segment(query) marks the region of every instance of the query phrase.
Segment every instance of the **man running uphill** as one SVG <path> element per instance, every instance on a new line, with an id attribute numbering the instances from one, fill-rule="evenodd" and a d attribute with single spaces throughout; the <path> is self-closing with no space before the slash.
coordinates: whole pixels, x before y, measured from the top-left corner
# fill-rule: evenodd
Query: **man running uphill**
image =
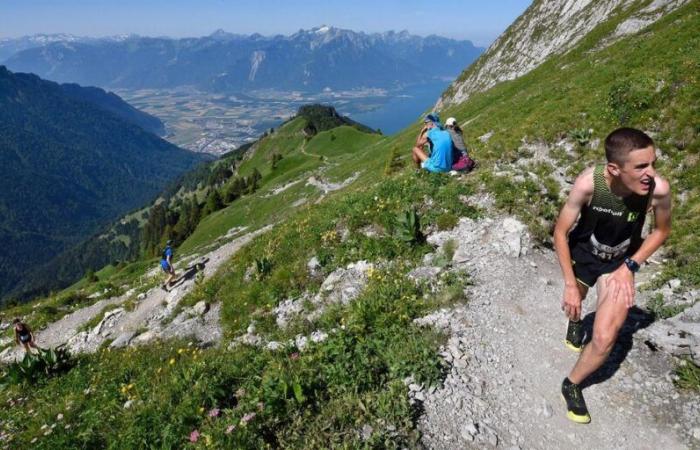
<path id="1" fill-rule="evenodd" d="M 654 144 L 651 138 L 639 130 L 621 127 L 606 138 L 605 145 L 607 164 L 584 170 L 578 177 L 560 214 L 554 232 L 554 242 L 565 283 L 562 307 L 569 320 L 565 344 L 579 353 L 582 348 L 581 304 L 589 288 L 597 284 L 598 301 L 590 344 L 586 346 L 574 367 L 562 385 L 562 394 L 567 404 L 567 418 L 578 423 L 590 423 L 590 417 L 579 386 L 586 378 L 602 366 L 611 351 L 630 308 L 634 305 L 634 275 L 642 264 L 659 248 L 669 235 L 671 224 L 671 197 L 669 183 L 655 174 L 654 164 L 656 159 Z M 647 210 L 653 210 L 655 225 L 653 231 L 643 241 L 641 234 Z M 571 230 L 578 218 L 578 224 Z"/>

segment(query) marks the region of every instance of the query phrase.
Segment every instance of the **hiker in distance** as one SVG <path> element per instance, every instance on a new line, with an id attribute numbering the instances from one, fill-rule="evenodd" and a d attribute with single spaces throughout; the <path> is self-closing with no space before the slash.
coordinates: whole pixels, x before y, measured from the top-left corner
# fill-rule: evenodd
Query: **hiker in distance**
<path id="1" fill-rule="evenodd" d="M 176 273 L 174 269 L 172 261 L 173 255 L 173 251 L 171 246 L 172 242 L 171 240 L 167 240 L 165 249 L 164 249 L 160 263 L 162 270 L 167 274 L 167 278 L 165 282 L 161 288 L 167 292 L 173 281 L 176 277 Z"/>
<path id="2" fill-rule="evenodd" d="M 34 336 L 29 326 L 22 322 L 18 317 L 13 320 L 14 331 L 15 337 L 15 341 L 17 345 L 22 345 L 26 353 L 31 353 L 31 347 L 39 351 L 39 347 L 35 343 Z"/>
<path id="3" fill-rule="evenodd" d="M 634 276 L 641 266 L 663 243 L 669 235 L 671 226 L 671 195 L 669 183 L 657 175 L 654 167 L 656 156 L 653 140 L 643 132 L 632 128 L 620 128 L 609 134 L 605 141 L 606 164 L 586 169 L 579 175 L 559 216 L 554 231 L 554 243 L 564 279 L 562 308 L 569 320 L 565 343 L 571 349 L 582 353 L 562 385 L 562 394 L 567 405 L 567 418 L 578 423 L 589 423 L 591 419 L 579 385 L 590 375 L 603 365 L 613 347 L 635 297 Z M 582 301 L 593 284 L 597 286 L 597 305 L 591 342 L 583 348 L 583 333 L 581 317 Z M 647 211 L 653 211 L 654 230 L 644 240 L 641 235 Z"/>
<path id="4" fill-rule="evenodd" d="M 425 116 L 424 120 L 424 124 L 416 140 L 416 144 L 412 150 L 412 157 L 417 169 L 422 168 L 431 172 L 449 172 L 452 168 L 452 149 L 453 145 L 449 132 L 444 130 L 441 125 L 439 117 L 437 113 L 432 113 Z M 426 154 L 425 147 L 427 144 L 430 149 L 430 155 Z"/>

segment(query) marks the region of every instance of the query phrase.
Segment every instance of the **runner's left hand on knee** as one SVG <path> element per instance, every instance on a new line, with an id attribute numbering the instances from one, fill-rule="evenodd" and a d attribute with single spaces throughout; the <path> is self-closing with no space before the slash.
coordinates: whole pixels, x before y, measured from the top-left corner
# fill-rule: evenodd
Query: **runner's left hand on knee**
<path id="1" fill-rule="evenodd" d="M 634 287 L 634 274 L 624 265 L 623 265 L 610 274 L 606 281 L 606 283 L 610 291 L 608 295 L 611 295 L 614 302 L 624 302 L 629 309 L 634 305 L 635 290 Z"/>

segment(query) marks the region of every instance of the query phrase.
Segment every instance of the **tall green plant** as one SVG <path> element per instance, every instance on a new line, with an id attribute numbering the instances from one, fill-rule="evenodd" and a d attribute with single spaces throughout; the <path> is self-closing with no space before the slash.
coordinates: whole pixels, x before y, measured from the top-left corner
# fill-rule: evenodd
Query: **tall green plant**
<path id="1" fill-rule="evenodd" d="M 67 371 L 71 366 L 71 359 L 68 351 L 64 347 L 59 347 L 55 349 L 39 349 L 38 354 L 26 353 L 22 361 L 14 362 L 8 366 L 0 378 L 0 386 L 4 387 L 10 384 L 18 385 L 21 384 L 33 384 L 44 378 Z"/>
<path id="2" fill-rule="evenodd" d="M 398 239 L 405 242 L 413 244 L 423 242 L 424 237 L 420 229 L 420 219 L 415 209 L 410 209 L 398 214 L 397 219 L 397 226 L 395 234 Z"/>

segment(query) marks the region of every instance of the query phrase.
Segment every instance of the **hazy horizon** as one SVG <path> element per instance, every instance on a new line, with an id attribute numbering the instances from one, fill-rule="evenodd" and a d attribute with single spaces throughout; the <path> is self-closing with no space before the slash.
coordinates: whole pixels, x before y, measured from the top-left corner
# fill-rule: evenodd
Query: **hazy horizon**
<path id="1" fill-rule="evenodd" d="M 197 2 L 190 0 L 153 0 L 144 2 L 125 0 L 118 3 L 110 0 L 40 0 L 29 2 L 18 0 L 6 0 L 0 3 L 0 38 L 16 38 L 40 34 L 66 34 L 96 38 L 134 34 L 146 37 L 186 38 L 207 36 L 219 29 L 235 34 L 290 35 L 302 29 L 306 30 L 324 25 L 366 33 L 396 32 L 405 31 L 418 36 L 436 35 L 461 40 L 469 40 L 478 46 L 489 46 L 529 5 L 532 0 L 504 0 L 496 4 L 467 0 L 447 0 L 435 5 L 429 5 L 419 0 L 374 2 L 369 0 L 359 0 L 352 4 L 317 0 L 290 2 L 271 0 L 263 6 L 246 2 L 215 0 L 204 0 Z"/>

